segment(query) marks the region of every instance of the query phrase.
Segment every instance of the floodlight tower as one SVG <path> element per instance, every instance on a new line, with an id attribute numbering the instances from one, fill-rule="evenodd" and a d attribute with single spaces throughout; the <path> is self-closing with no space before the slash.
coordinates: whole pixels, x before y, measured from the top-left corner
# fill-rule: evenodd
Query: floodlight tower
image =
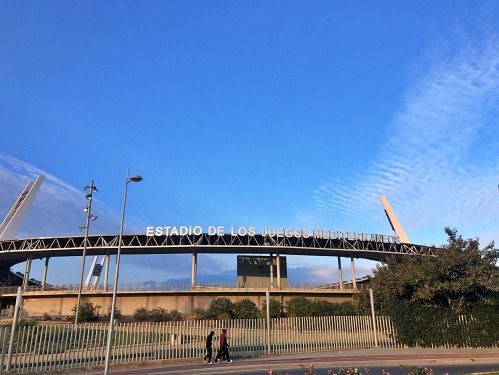
<path id="1" fill-rule="evenodd" d="M 95 221 L 97 218 L 97 216 L 91 214 L 93 195 L 94 192 L 98 191 L 97 187 L 94 185 L 94 181 L 91 179 L 91 183 L 83 188 L 87 193 L 85 196 L 87 200 L 87 205 L 84 211 L 86 214 L 86 222 L 85 226 L 80 228 L 85 230 L 84 242 L 81 262 L 80 273 L 80 277 L 75 315 L 74 328 L 76 329 L 78 322 L 79 308 L 80 308 L 82 289 L 83 279 L 88 241 L 89 226 L 91 221 Z"/>
<path id="2" fill-rule="evenodd" d="M 385 195 L 381 193 L 380 198 L 381 202 L 388 220 L 392 228 L 396 235 L 399 239 L 401 243 L 411 243 L 405 231 L 390 205 Z"/>

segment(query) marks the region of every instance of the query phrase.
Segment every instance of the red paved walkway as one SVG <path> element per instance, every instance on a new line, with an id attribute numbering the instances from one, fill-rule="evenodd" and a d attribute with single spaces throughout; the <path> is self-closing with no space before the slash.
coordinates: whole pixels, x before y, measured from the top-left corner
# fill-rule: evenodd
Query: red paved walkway
<path id="1" fill-rule="evenodd" d="M 215 374 L 226 371 L 237 372 L 247 370 L 260 370 L 265 371 L 272 368 L 289 369 L 299 368 L 300 364 L 309 365 L 313 364 L 317 366 L 326 365 L 333 367 L 362 366 L 389 365 L 413 365 L 434 364 L 499 363 L 499 350 L 487 349 L 472 349 L 468 350 L 460 349 L 435 350 L 427 349 L 404 349 L 382 350 L 371 349 L 363 351 L 331 352 L 310 353 L 298 355 L 276 357 L 272 356 L 252 359 L 240 359 L 236 358 L 234 363 L 230 364 L 224 363 L 209 365 L 202 363 L 202 359 L 177 362 L 149 362 L 147 368 L 139 367 L 128 368 L 118 367 L 113 370 L 111 374 L 120 375 L 144 375 L 149 374 L 153 375 L 166 374 Z M 99 371 L 90 373 L 95 375 L 103 373 Z"/>

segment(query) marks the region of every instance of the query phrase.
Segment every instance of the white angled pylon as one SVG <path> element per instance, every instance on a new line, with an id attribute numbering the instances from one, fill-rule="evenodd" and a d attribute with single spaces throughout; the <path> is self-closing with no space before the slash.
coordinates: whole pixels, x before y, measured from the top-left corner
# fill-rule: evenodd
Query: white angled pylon
<path id="1" fill-rule="evenodd" d="M 0 226 L 0 240 L 9 240 L 14 239 L 35 197 L 45 177 L 41 175 L 36 178 L 35 182 L 30 180 L 10 210 Z"/>
<path id="2" fill-rule="evenodd" d="M 381 202 L 388 220 L 392 228 L 396 235 L 399 239 L 401 243 L 411 243 L 404 229 L 401 224 L 390 205 L 385 195 L 381 193 L 380 198 Z"/>

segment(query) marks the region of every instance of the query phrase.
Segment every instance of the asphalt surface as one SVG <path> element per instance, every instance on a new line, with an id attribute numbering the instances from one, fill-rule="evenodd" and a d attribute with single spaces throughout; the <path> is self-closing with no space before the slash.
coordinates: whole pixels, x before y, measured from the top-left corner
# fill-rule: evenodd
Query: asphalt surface
<path id="1" fill-rule="evenodd" d="M 376 349 L 336 352 L 323 352 L 281 356 L 269 356 L 254 358 L 235 358 L 233 363 L 221 363 L 209 365 L 203 363 L 202 359 L 178 361 L 150 362 L 127 368 L 117 366 L 112 368 L 111 373 L 115 375 L 204 375 L 223 374 L 230 375 L 234 374 L 255 375 L 303 375 L 305 370 L 301 367 L 309 368 L 313 366 L 315 375 L 331 375 L 341 368 L 359 368 L 360 370 L 369 369 L 368 375 L 377 375 L 382 374 L 382 370 L 388 371 L 391 375 L 407 374 L 412 367 L 422 366 L 432 368 L 434 374 L 447 374 L 452 375 L 484 372 L 499 371 L 499 349 L 412 349 Z M 86 374 L 102 374 L 102 371 L 94 369 Z"/>

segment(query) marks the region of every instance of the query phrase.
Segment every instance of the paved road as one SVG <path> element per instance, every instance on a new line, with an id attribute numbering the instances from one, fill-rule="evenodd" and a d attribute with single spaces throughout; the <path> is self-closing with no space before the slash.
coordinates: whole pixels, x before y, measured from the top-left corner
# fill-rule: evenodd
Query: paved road
<path id="1" fill-rule="evenodd" d="M 137 366 L 132 368 L 114 367 L 111 372 L 115 375 L 210 375 L 219 374 L 230 375 L 234 374 L 255 375 L 269 375 L 269 370 L 273 370 L 272 375 L 303 375 L 304 372 L 300 365 L 308 366 L 313 365 L 317 375 L 328 375 L 327 370 L 336 370 L 340 368 L 355 367 L 360 369 L 369 368 L 369 375 L 380 375 L 382 369 L 388 370 L 392 375 L 407 374 L 407 368 L 420 365 L 431 367 L 438 374 L 468 374 L 474 372 L 499 371 L 499 349 L 370 349 L 353 351 L 309 353 L 298 355 L 260 357 L 248 359 L 244 358 L 236 358 L 232 364 L 223 363 L 208 365 L 204 364 L 201 359 L 195 360 L 172 362 L 150 362 L 145 365 L 149 367 Z M 91 374 L 102 374 L 102 370 Z M 406 366 L 405 372 L 402 366 Z"/>

